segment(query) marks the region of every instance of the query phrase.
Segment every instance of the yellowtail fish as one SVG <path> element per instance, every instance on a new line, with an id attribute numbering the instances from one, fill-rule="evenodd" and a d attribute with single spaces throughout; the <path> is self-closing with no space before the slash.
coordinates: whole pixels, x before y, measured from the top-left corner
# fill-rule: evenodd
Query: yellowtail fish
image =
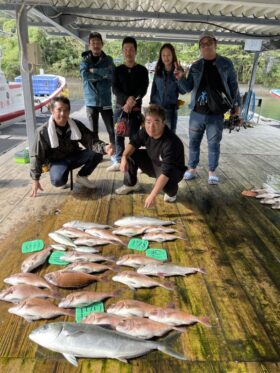
<path id="1" fill-rule="evenodd" d="M 114 244 L 116 245 L 117 243 L 116 241 L 112 241 L 107 239 L 104 239 L 96 237 L 91 236 L 91 238 L 79 238 L 75 240 L 74 239 L 74 244 L 77 245 L 95 246 L 101 245 Z"/>
<path id="2" fill-rule="evenodd" d="M 82 358 L 113 358 L 123 362 L 127 362 L 127 360 L 144 355 L 153 350 L 158 350 L 178 359 L 186 360 L 185 356 L 176 352 L 164 341 L 159 342 L 143 340 L 95 325 L 79 323 L 71 323 L 62 322 L 58 323 L 48 323 L 32 331 L 28 338 L 40 345 L 53 351 L 62 353 L 65 358 L 72 364 L 76 366 L 78 365 L 75 355 Z"/>

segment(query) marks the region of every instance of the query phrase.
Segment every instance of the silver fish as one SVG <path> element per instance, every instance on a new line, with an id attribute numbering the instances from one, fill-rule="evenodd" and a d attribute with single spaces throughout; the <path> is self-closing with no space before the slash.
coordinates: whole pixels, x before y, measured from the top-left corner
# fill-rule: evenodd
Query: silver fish
<path id="1" fill-rule="evenodd" d="M 74 292 L 66 296 L 65 298 L 61 299 L 60 303 L 57 305 L 60 307 L 66 308 L 81 307 L 85 307 L 94 303 L 102 301 L 108 298 L 115 297 L 117 293 L 112 292 L 108 293 L 104 293 L 89 291 L 83 291 L 79 292 Z"/>
<path id="2" fill-rule="evenodd" d="M 272 209 L 280 209 L 280 203 L 275 203 L 277 204 L 272 205 Z"/>
<path id="3" fill-rule="evenodd" d="M 72 240 L 67 237 L 66 237 L 55 231 L 56 232 L 50 232 L 48 235 L 51 239 L 60 244 L 67 246 L 73 247 L 77 246 L 72 242 Z"/>
<path id="4" fill-rule="evenodd" d="M 87 261 L 84 261 L 80 262 L 75 262 L 67 266 L 62 270 L 68 271 L 70 270 L 83 272 L 86 273 L 96 273 L 103 272 L 109 270 L 115 270 L 112 266 L 108 266 L 103 264 L 99 264 L 92 262 Z"/>
<path id="5" fill-rule="evenodd" d="M 30 272 L 34 269 L 45 263 L 45 262 L 49 256 L 52 250 L 52 248 L 50 247 L 48 247 L 43 250 L 30 255 L 22 262 L 21 267 L 21 271 L 24 272 Z"/>
<path id="6" fill-rule="evenodd" d="M 168 290 L 174 290 L 173 288 L 168 285 L 170 284 L 164 284 L 150 278 L 150 277 L 131 271 L 123 271 L 113 276 L 111 280 L 119 282 L 126 284 L 129 288 L 133 290 L 137 288 L 148 288 L 158 286 L 162 287 Z"/>
<path id="7" fill-rule="evenodd" d="M 84 229 L 94 228 L 107 229 L 112 228 L 108 225 L 105 225 L 99 224 L 92 222 L 87 222 L 76 220 L 75 221 L 71 221 L 63 224 L 63 227 L 68 227 L 80 229 L 86 230 Z"/>
<path id="8" fill-rule="evenodd" d="M 93 262 L 106 261 L 113 262 L 115 261 L 111 258 L 113 257 L 106 257 L 101 255 L 89 253 L 68 252 L 67 252 L 62 256 L 61 255 L 61 260 L 64 260 L 68 262 L 75 262 L 84 261 Z"/>
<path id="9" fill-rule="evenodd" d="M 150 241 L 162 242 L 175 240 L 178 239 L 186 240 L 185 238 L 171 234 L 165 233 L 161 233 L 146 233 L 143 237 L 142 235 L 142 239 Z"/>
<path id="10" fill-rule="evenodd" d="M 145 232 L 146 228 L 146 226 L 120 226 L 112 231 L 113 234 L 121 235 L 129 237 L 131 237 L 139 235 Z"/>
<path id="11" fill-rule="evenodd" d="M 85 232 L 92 236 L 97 237 L 101 239 L 106 239 L 110 241 L 115 241 L 123 245 L 125 245 L 123 241 L 110 232 L 109 231 L 96 228 L 89 228 L 91 229 L 87 229 Z"/>
<path id="12" fill-rule="evenodd" d="M 116 330 L 123 333 L 139 338 L 144 339 L 149 339 L 154 337 L 158 337 L 162 336 L 172 330 L 176 330 L 182 332 L 182 330 L 170 325 L 155 321 L 146 318 L 136 317 L 132 317 L 125 320 L 121 320 L 116 326 Z"/>
<path id="13" fill-rule="evenodd" d="M 255 197 L 258 199 L 264 199 L 271 198 L 280 197 L 280 194 L 278 193 L 262 193 L 260 194 L 259 194 Z"/>
<path id="14" fill-rule="evenodd" d="M 280 198 L 265 198 L 260 201 L 263 205 L 264 204 L 272 205 L 278 202 L 280 202 Z"/>
<path id="15" fill-rule="evenodd" d="M 72 364 L 78 366 L 75 356 L 87 358 L 113 358 L 125 362 L 129 359 L 143 355 L 153 350 L 158 350 L 178 359 L 186 360 L 185 356 L 174 351 L 164 342 L 158 342 L 143 340 L 136 338 L 114 331 L 106 329 L 96 325 L 82 324 L 61 322 L 59 323 L 48 323 L 32 331 L 28 338 L 40 345 L 53 351 L 62 353 L 65 358 Z"/>
<path id="16" fill-rule="evenodd" d="M 56 317 L 61 315 L 65 315 L 74 317 L 76 313 L 72 310 L 62 309 L 55 305 L 51 302 L 49 300 L 36 298 L 31 298 L 33 299 L 28 299 L 24 300 L 17 305 L 7 310 L 10 313 L 12 313 L 22 317 L 28 321 L 28 322 L 41 319 L 48 319 Z"/>
<path id="17" fill-rule="evenodd" d="M 10 276 L 4 279 L 4 282 L 11 285 L 15 285 L 24 284 L 31 285 L 37 287 L 50 288 L 48 289 L 53 290 L 53 286 L 48 283 L 45 279 L 35 274 L 31 273 L 18 273 Z"/>
<path id="18" fill-rule="evenodd" d="M 54 298 L 58 297 L 54 294 L 55 293 L 45 289 L 44 290 L 31 285 L 21 284 L 19 285 L 15 285 L 1 291 L 0 294 L 0 300 L 6 301 L 8 302 L 17 303 L 25 299 L 30 298 Z"/>
<path id="19" fill-rule="evenodd" d="M 68 227 L 63 227 L 58 230 L 54 231 L 66 237 L 71 238 L 79 238 L 83 237 L 85 238 L 89 238 L 92 237 L 88 234 L 84 232 L 86 231 L 80 229 Z"/>
<path id="20" fill-rule="evenodd" d="M 128 216 L 130 217 L 125 217 L 118 220 L 114 222 L 114 225 L 121 226 L 133 226 L 146 225 L 144 226 L 151 225 L 168 225 L 175 224 L 175 222 L 173 221 L 166 221 L 154 218 L 142 216 Z"/>
<path id="21" fill-rule="evenodd" d="M 144 265 L 154 263 L 162 263 L 159 260 L 142 255 L 134 254 L 127 254 L 129 255 L 125 255 L 119 258 L 116 263 L 118 265 L 128 266 L 130 267 L 137 268 Z"/>
<path id="22" fill-rule="evenodd" d="M 67 249 L 68 248 L 64 245 L 60 244 L 53 244 L 49 245 L 49 246 L 56 250 L 61 251 L 66 251 Z"/>
<path id="23" fill-rule="evenodd" d="M 161 308 L 156 306 L 136 300 L 131 299 L 127 299 L 125 300 L 121 300 L 115 303 L 110 305 L 107 310 L 108 313 L 111 314 L 127 317 L 132 316 L 145 317 L 149 317 L 150 314 L 154 311 Z"/>
<path id="24" fill-rule="evenodd" d="M 141 274 L 148 275 L 163 277 L 176 276 L 180 275 L 181 276 L 192 274 L 199 272 L 201 273 L 205 273 L 205 271 L 199 268 L 187 267 L 176 265 L 169 263 L 156 263 L 158 264 L 151 263 L 153 264 L 148 264 L 141 267 L 137 269 L 137 272 Z"/>
<path id="25" fill-rule="evenodd" d="M 111 241 L 107 239 L 104 239 L 96 237 L 91 236 L 91 238 L 79 238 L 75 240 L 74 239 L 74 244 L 77 245 L 95 246 L 101 245 L 114 244 L 116 245 L 118 243 L 115 241 Z"/>
<path id="26" fill-rule="evenodd" d="M 146 227 L 145 228 L 145 233 L 174 233 L 178 231 L 174 229 L 175 228 L 164 226 L 148 226 Z"/>
<path id="27" fill-rule="evenodd" d="M 74 251 L 84 253 L 96 253 L 100 252 L 100 249 L 98 248 L 96 248 L 92 246 L 75 246 L 77 247 L 73 248 Z"/>

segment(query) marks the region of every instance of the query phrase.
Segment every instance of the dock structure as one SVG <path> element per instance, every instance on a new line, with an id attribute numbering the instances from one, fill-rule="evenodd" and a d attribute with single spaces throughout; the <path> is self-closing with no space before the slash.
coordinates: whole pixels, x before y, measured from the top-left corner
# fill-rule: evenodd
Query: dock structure
<path id="1" fill-rule="evenodd" d="M 203 268 L 207 274 L 198 274 L 185 277 L 170 277 L 174 292 L 162 288 L 140 289 L 133 292 L 126 286 L 113 281 L 101 282 L 88 286 L 85 290 L 110 291 L 121 289 L 121 299 L 135 299 L 163 307 L 172 304 L 177 308 L 198 316 L 209 316 L 211 329 L 199 324 L 188 327 L 175 344 L 175 349 L 187 356 L 187 361 L 181 361 L 158 352 L 152 352 L 142 357 L 131 360 L 129 364 L 107 359 L 78 359 L 78 368 L 71 365 L 60 355 L 37 345 L 28 338 L 30 332 L 39 326 L 53 321 L 43 320 L 30 323 L 19 317 L 8 313 L 11 303 L 0 302 L 0 373 L 16 373 L 85 372 L 98 373 L 127 372 L 131 373 L 242 372 L 251 373 L 280 371 L 280 211 L 263 205 L 257 199 L 240 196 L 242 191 L 280 178 L 280 125 L 275 122 L 274 126 L 263 123 L 254 127 L 230 133 L 224 131 L 222 143 L 219 173 L 221 183 L 215 186 L 207 184 L 207 143 L 203 141 L 200 164 L 198 170 L 199 177 L 189 182 L 181 181 L 176 204 L 165 203 L 162 195 L 158 196 L 155 206 L 147 211 L 143 208 L 144 201 L 154 181 L 143 174 L 138 175 L 143 188 L 142 192 L 125 196 L 115 195 L 114 190 L 122 184 L 122 173 L 105 172 L 111 161 L 107 156 L 90 177 L 96 181 L 97 191 L 91 191 L 74 184 L 74 190 L 60 190 L 51 186 L 48 173 L 42 176 L 43 191 L 34 200 L 29 197 L 31 186 L 28 164 L 17 164 L 14 160 L 14 153 L 23 148 L 22 144 L 0 157 L 0 222 L 1 239 L 0 244 L 0 279 L 3 289 L 6 285 L 2 281 L 10 274 L 20 272 L 20 267 L 27 254 L 21 254 L 21 244 L 26 240 L 43 239 L 46 245 L 51 242 L 47 234 L 61 227 L 63 223 L 72 220 L 82 220 L 112 225 L 120 217 L 132 215 L 143 215 L 176 221 L 176 227 L 187 241 L 179 240 L 162 244 L 154 243 L 149 246 L 166 249 L 172 263 Z M 180 116 L 177 133 L 184 142 L 187 156 L 188 152 L 188 132 L 187 119 Z M 107 245 L 101 250 L 104 255 L 118 257 L 132 251 L 121 246 Z M 57 266 L 46 264 L 34 272 L 41 275 L 56 270 Z M 117 299 L 113 298 L 105 302 L 105 309 Z M 74 320 L 69 317 L 58 317 L 55 321 Z M 107 134 L 102 133 L 102 138 L 107 139 Z M 70 292 L 63 289 L 62 294 Z"/>

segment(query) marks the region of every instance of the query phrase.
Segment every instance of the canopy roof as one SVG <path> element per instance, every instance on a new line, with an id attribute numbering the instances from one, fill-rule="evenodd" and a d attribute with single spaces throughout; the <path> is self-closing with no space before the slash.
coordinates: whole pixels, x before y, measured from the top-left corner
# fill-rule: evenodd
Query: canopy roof
<path id="1" fill-rule="evenodd" d="M 28 8 L 28 19 L 29 25 L 43 27 L 49 34 L 64 35 L 70 35 L 86 43 L 90 31 L 99 31 L 108 39 L 116 39 L 128 36 L 133 36 L 140 40 L 182 42 L 196 42 L 200 33 L 205 30 L 213 31 L 216 35 L 219 42 L 227 44 L 242 44 L 247 39 L 263 39 L 263 50 L 280 48 L 280 0 L 269 0 L 265 1 L 259 0 L 197 0 L 193 1 L 167 0 L 107 0 L 103 1 L 95 0 L 12 0 L 8 2 L 4 0 L 0 0 L 0 10 L 13 17 L 15 9 L 25 3 Z"/>

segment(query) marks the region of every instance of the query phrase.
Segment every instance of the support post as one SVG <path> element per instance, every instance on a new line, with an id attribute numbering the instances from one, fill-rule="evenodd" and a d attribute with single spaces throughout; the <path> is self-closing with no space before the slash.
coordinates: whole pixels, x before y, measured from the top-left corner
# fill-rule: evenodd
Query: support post
<path id="1" fill-rule="evenodd" d="M 27 17 L 27 13 L 26 6 L 24 4 L 17 6 L 16 11 L 17 31 L 19 46 L 20 68 L 22 79 L 22 84 L 24 100 L 26 127 L 29 148 L 32 147 L 35 139 L 36 117 L 35 118 L 34 104 L 32 82 L 32 77 L 30 69 L 32 67 L 28 64 L 27 55 L 28 31 Z"/>
<path id="2" fill-rule="evenodd" d="M 260 52 L 258 51 L 254 53 L 254 60 L 252 69 L 251 76 L 249 84 L 248 91 L 247 108 L 246 106 L 245 110 L 244 119 L 246 123 L 247 121 L 247 119 L 251 101 L 253 89 L 255 84 L 257 67 L 258 65 L 258 61 L 260 56 Z"/>

